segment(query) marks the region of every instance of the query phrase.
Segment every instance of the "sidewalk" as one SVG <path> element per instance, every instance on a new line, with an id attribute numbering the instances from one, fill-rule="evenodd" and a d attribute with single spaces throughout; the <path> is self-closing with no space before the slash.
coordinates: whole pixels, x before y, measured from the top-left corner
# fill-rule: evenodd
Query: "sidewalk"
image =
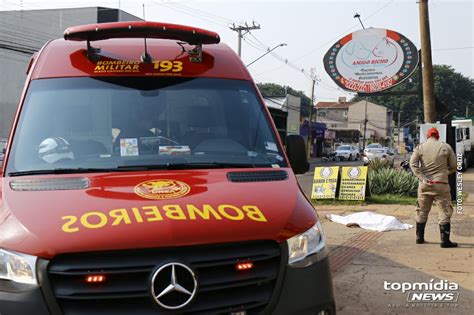
<path id="1" fill-rule="evenodd" d="M 437 221 L 437 207 L 433 207 L 426 229 L 427 244 L 415 245 L 415 229 L 403 231 L 374 232 L 357 228 L 350 228 L 329 221 L 323 217 L 328 213 L 347 214 L 357 211 L 369 211 L 396 216 L 400 221 L 414 225 L 414 206 L 392 205 L 334 206 L 318 205 L 317 209 L 321 218 L 328 240 L 338 314 L 447 314 L 470 314 L 474 308 L 474 264 L 473 260 L 474 228 L 474 168 L 467 172 L 463 174 L 464 191 L 469 192 L 469 197 L 463 206 L 463 213 L 454 213 L 452 220 L 452 240 L 459 243 L 459 248 L 443 249 L 439 246 L 440 236 Z M 384 282 L 411 283 L 432 281 L 437 282 L 445 280 L 459 284 L 459 298 L 457 303 L 452 304 L 441 303 L 413 304 L 407 302 L 407 293 L 384 290 Z"/>

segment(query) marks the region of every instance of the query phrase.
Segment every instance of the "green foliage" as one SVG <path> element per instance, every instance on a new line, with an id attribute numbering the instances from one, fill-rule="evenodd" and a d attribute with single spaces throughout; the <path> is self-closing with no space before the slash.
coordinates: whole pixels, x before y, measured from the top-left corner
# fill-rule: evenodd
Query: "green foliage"
<path id="1" fill-rule="evenodd" d="M 374 195 L 370 197 L 368 197 L 368 201 L 371 203 L 378 204 L 391 204 L 410 205 L 414 205 L 416 202 L 416 196 L 394 195 L 386 194 L 388 195 Z"/>
<path id="2" fill-rule="evenodd" d="M 384 160 L 377 158 L 373 158 L 375 159 L 371 159 L 368 166 L 369 166 L 369 170 L 376 171 L 383 169 L 390 168 L 391 166 L 389 161 L 388 160 Z"/>
<path id="3" fill-rule="evenodd" d="M 370 169 L 368 175 L 369 179 L 369 183 L 371 194 L 375 195 L 379 195 L 388 194 L 395 195 L 416 196 L 417 192 L 418 183 L 418 179 L 414 176 L 402 170 L 397 169 L 385 168 L 381 168 L 375 171 Z"/>
<path id="4" fill-rule="evenodd" d="M 384 195 L 371 195 L 370 197 L 366 197 L 365 201 L 340 200 L 336 199 L 323 199 L 317 200 L 313 199 L 312 203 L 317 206 L 322 205 L 337 205 L 358 206 L 370 204 L 387 204 L 410 205 L 414 205 L 416 201 L 416 197 L 414 196 L 396 195 L 386 194 Z M 358 207 L 353 208 L 349 207 L 348 206 L 347 211 L 355 211 L 353 212 L 362 211 L 366 211 L 362 208 Z"/>
<path id="5" fill-rule="evenodd" d="M 311 99 L 305 95 L 303 91 L 297 91 L 288 86 L 284 86 L 273 83 L 259 83 L 257 85 L 263 97 L 283 97 L 287 95 L 285 94 L 290 94 L 301 98 L 301 116 L 305 117 L 309 117 L 309 112 L 311 105 Z"/>
<path id="6" fill-rule="evenodd" d="M 433 65 L 435 94 L 437 101 L 437 116 L 436 120 L 441 120 L 448 115 L 464 116 L 467 106 L 471 113 L 474 106 L 474 80 L 454 71 L 451 66 L 443 65 Z M 402 124 L 414 121 L 418 117 L 419 121 L 423 122 L 423 105 L 422 98 L 417 95 L 404 95 L 400 96 L 391 96 L 355 97 L 350 101 L 358 101 L 362 99 L 390 108 L 396 113 L 401 112 L 401 120 Z M 418 70 L 411 76 L 411 83 L 408 79 L 399 85 L 389 91 L 414 91 L 420 86 Z"/>

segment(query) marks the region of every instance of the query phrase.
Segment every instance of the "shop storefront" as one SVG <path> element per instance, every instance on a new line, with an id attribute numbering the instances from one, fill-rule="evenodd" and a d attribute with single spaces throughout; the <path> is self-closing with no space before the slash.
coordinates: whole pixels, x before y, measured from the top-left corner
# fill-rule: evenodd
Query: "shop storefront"
<path id="1" fill-rule="evenodd" d="M 326 124 L 317 122 L 311 122 L 311 138 L 310 136 L 311 150 L 310 155 L 312 158 L 317 157 L 322 157 L 323 155 L 324 141 L 324 137 L 326 128 Z M 300 134 L 306 141 L 308 138 L 308 122 L 309 121 L 305 120 L 300 128 Z"/>

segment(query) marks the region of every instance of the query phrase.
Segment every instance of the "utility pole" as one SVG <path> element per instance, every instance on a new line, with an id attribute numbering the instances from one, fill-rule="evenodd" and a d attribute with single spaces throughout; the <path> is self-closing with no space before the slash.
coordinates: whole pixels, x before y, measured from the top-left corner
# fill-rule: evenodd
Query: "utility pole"
<path id="1" fill-rule="evenodd" d="M 401 111 L 399 111 L 398 114 L 398 149 L 400 152 L 400 117 Z"/>
<path id="2" fill-rule="evenodd" d="M 253 21 L 251 26 L 249 26 L 246 22 L 242 25 L 237 25 L 237 26 L 234 24 L 229 28 L 233 31 L 237 32 L 238 36 L 238 54 L 240 58 L 241 56 L 241 41 L 244 35 L 248 33 L 252 30 L 256 30 L 261 28 L 259 24 L 255 24 Z"/>
<path id="3" fill-rule="evenodd" d="M 311 128 L 312 116 L 314 108 L 314 92 L 316 81 L 315 69 L 313 67 L 311 70 L 312 83 L 311 94 L 311 100 L 309 118 L 308 126 L 307 145 L 307 154 L 308 160 L 311 156 L 311 147 L 313 143 L 311 135 L 312 131 Z"/>
<path id="4" fill-rule="evenodd" d="M 420 25 L 421 47 L 422 76 L 424 115 L 424 119 L 425 123 L 431 123 L 435 121 L 436 112 L 435 107 L 435 101 L 433 77 L 433 72 L 431 50 L 428 3 L 428 0 L 419 0 L 419 15 Z"/>
<path id="5" fill-rule="evenodd" d="M 366 145 L 366 136 L 367 120 L 368 122 L 367 117 L 367 99 L 365 102 L 365 111 L 364 120 L 363 143 L 363 149 L 365 149 Z"/>

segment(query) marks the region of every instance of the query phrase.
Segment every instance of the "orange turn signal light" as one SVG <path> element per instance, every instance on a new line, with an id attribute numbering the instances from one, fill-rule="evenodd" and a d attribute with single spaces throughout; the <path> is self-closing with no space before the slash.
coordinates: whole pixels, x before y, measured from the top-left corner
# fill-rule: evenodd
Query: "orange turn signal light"
<path id="1" fill-rule="evenodd" d="M 105 281 L 106 277 L 103 275 L 90 275 L 86 277 L 86 282 L 89 283 L 101 283 Z"/>
<path id="2" fill-rule="evenodd" d="M 254 267 L 253 262 L 246 262 L 242 263 L 237 263 L 236 265 L 236 269 L 240 271 L 245 270 L 249 270 L 253 268 Z"/>

